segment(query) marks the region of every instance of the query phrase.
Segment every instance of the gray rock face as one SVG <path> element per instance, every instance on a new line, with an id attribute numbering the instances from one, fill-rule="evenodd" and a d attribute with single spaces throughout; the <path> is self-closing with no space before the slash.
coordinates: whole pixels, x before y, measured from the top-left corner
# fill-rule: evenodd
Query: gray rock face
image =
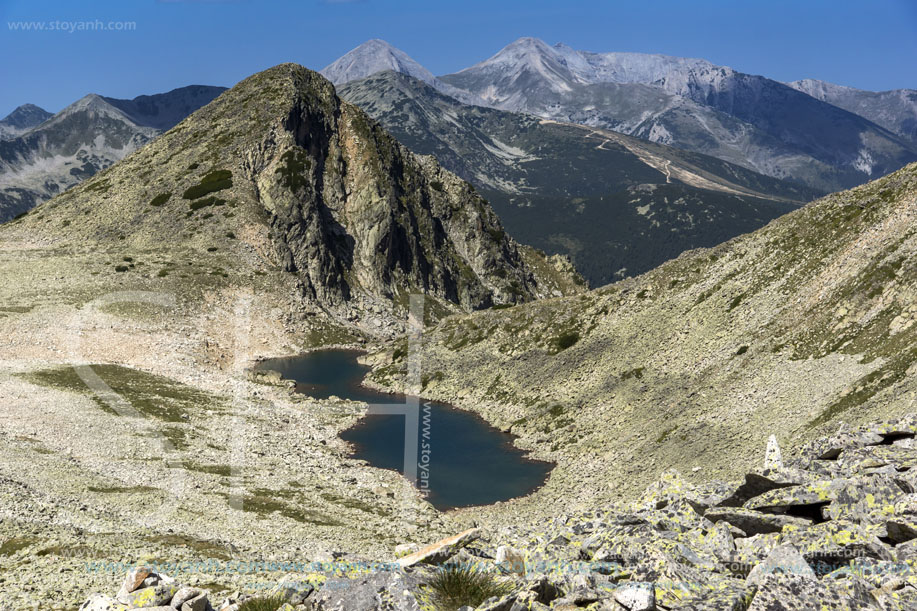
<path id="1" fill-rule="evenodd" d="M 910 89 L 903 89 L 877 92 L 867 91 L 812 79 L 804 79 L 786 84 L 815 98 L 861 116 L 886 129 L 913 142 L 917 142 L 917 91 Z"/>
<path id="2" fill-rule="evenodd" d="M 414 593 L 420 584 L 419 579 L 413 575 L 397 572 L 378 572 L 355 579 L 333 579 L 326 583 L 324 588 L 310 599 L 311 608 L 315 611 L 375 611 L 379 609 L 387 609 L 393 611 L 419 611 L 421 607 Z"/>

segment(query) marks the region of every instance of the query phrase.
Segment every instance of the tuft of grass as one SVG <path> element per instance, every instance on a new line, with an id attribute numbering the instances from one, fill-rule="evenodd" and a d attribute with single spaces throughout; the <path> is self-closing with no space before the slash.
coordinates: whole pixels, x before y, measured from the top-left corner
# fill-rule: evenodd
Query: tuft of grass
<path id="1" fill-rule="evenodd" d="M 306 186 L 310 182 L 306 172 L 310 172 L 312 167 L 312 161 L 307 152 L 300 147 L 295 147 L 286 151 L 281 157 L 282 164 L 274 172 L 280 176 L 280 182 L 292 191 L 295 192 Z"/>
<path id="2" fill-rule="evenodd" d="M 580 339 L 580 333 L 574 330 L 570 330 L 561 334 L 555 338 L 552 344 L 553 352 L 555 354 L 575 345 Z"/>
<path id="3" fill-rule="evenodd" d="M 38 539 L 30 537 L 17 537 L 5 540 L 1 545 L 0 543 L 0 556 L 10 556 L 21 550 L 31 546 L 39 542 Z"/>
<path id="4" fill-rule="evenodd" d="M 436 611 L 455 611 L 461 607 L 466 606 L 476 607 L 489 598 L 505 596 L 511 592 L 513 587 L 509 584 L 497 582 L 491 574 L 480 570 L 472 566 L 463 565 L 461 566 L 447 566 L 437 572 L 429 583 L 431 603 Z"/>
<path id="5" fill-rule="evenodd" d="M 150 206 L 158 207 L 163 205 L 171 198 L 171 193 L 163 193 L 155 196 L 150 202 Z"/>
<path id="6" fill-rule="evenodd" d="M 189 188 L 183 193 L 183 199 L 195 200 L 211 193 L 227 189 L 232 187 L 232 173 L 228 170 L 214 170 L 203 177 L 200 183 Z"/>
<path id="7" fill-rule="evenodd" d="M 185 421 L 183 417 L 196 410 L 219 408 L 221 402 L 214 396 L 167 378 L 116 365 L 92 365 L 93 371 L 116 393 L 133 408 L 145 416 L 165 422 L 181 423 Z M 41 370 L 21 375 L 29 382 L 43 386 L 87 395 L 105 411 L 114 415 L 119 413 L 91 389 L 72 366 Z"/>
<path id="8" fill-rule="evenodd" d="M 275 611 L 284 605 L 286 601 L 281 597 L 276 596 L 272 597 L 258 597 L 250 599 L 244 602 L 238 607 L 238 611 Z"/>
<path id="9" fill-rule="evenodd" d="M 744 345 L 743 345 L 737 350 L 736 355 L 741 355 L 745 354 L 748 350 L 750 346 Z"/>
<path id="10" fill-rule="evenodd" d="M 129 269 L 129 267 L 125 265 L 119 265 L 115 266 L 115 271 L 118 272 L 127 272 Z"/>
<path id="11" fill-rule="evenodd" d="M 189 204 L 190 209 L 189 216 L 194 211 L 210 206 L 221 206 L 225 204 L 226 200 L 214 196 L 210 196 L 205 198 L 194 201 Z"/>

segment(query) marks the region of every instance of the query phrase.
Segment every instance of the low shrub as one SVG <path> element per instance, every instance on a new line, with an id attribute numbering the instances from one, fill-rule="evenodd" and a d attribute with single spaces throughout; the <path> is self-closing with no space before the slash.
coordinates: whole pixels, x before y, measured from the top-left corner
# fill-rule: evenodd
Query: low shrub
<path id="1" fill-rule="evenodd" d="M 195 200 L 205 196 L 211 193 L 227 189 L 232 187 L 232 175 L 230 170 L 214 170 L 203 177 L 200 183 L 187 189 L 183 194 L 183 199 Z"/>

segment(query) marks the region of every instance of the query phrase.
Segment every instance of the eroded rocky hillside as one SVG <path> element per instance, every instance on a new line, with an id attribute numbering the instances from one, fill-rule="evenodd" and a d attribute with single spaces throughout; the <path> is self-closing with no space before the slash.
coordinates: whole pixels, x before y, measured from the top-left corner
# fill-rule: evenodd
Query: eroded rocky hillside
<path id="1" fill-rule="evenodd" d="M 562 507 L 588 507 L 642 487 L 655 472 L 669 466 L 710 477 L 730 476 L 746 466 L 744 449 L 774 433 L 782 442 L 799 442 L 837 424 L 904 412 L 914 407 L 917 346 L 915 300 L 917 228 L 917 166 L 911 165 L 879 181 L 823 198 L 756 231 L 715 248 L 688 253 L 647 274 L 582 295 L 445 320 L 426 334 L 421 352 L 428 396 L 455 401 L 520 436 L 519 444 L 559 463 L 545 487 L 522 505 L 534 513 L 548 515 Z M 397 388 L 401 384 L 403 348 L 377 354 L 374 381 Z"/>

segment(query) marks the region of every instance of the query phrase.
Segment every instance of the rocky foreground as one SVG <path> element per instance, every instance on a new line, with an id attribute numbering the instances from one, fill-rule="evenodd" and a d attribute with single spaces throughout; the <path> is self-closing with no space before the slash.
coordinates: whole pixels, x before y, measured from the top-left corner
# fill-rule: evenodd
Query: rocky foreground
<path id="1" fill-rule="evenodd" d="M 264 598 L 234 592 L 215 601 L 203 588 L 188 588 L 149 567 L 134 567 L 114 597 L 96 593 L 81 607 L 82 611 L 110 611 L 135 608 L 232 611 L 258 608 L 331 610 L 459 608 L 459 602 L 441 603 L 438 576 L 458 566 L 486 573 L 499 597 L 468 601 L 466 610 L 517 611 L 528 609 L 595 609 L 624 611 L 681 610 L 737 610 L 870 609 L 890 611 L 917 607 L 917 416 L 913 415 L 854 428 L 843 426 L 832 436 L 809 442 L 787 461 L 772 437 L 761 468 L 747 473 L 742 481 L 689 484 L 673 471 L 668 471 L 630 506 L 598 507 L 593 511 L 561 516 L 546 524 L 521 524 L 494 532 L 472 529 L 420 549 L 414 544 L 401 545 L 386 559 L 337 561 L 296 566 L 272 589 L 270 607 Z"/>

